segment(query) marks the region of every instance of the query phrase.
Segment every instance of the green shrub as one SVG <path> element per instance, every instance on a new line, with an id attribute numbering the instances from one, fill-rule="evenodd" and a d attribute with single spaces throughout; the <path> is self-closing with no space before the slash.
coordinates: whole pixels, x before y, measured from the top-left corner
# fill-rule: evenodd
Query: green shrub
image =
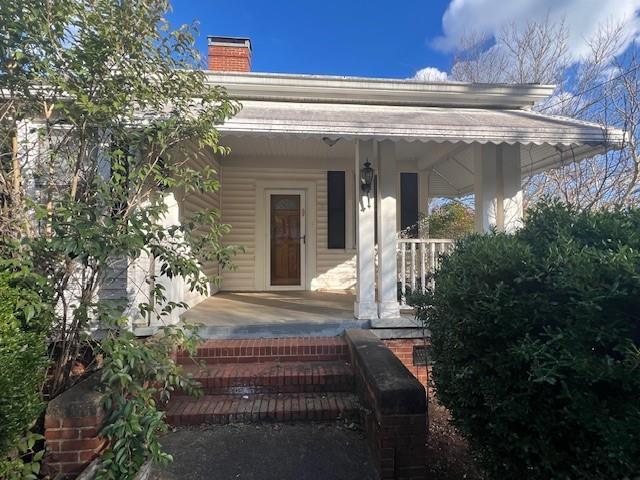
<path id="1" fill-rule="evenodd" d="M 24 448 L 19 448 L 25 438 L 33 439 L 34 435 L 26 435 L 41 412 L 44 405 L 41 396 L 47 362 L 46 331 L 50 312 L 43 302 L 42 290 L 38 278 L 27 273 L 12 273 L 1 270 L 0 275 L 0 478 L 15 478 L 15 470 L 22 471 L 22 461 L 17 457 L 24 453 L 31 453 L 32 444 Z"/>
<path id="2" fill-rule="evenodd" d="M 507 479 L 597 478 L 610 479 L 635 478 L 640 472 L 640 210 L 582 213 L 557 204 L 544 204 L 529 212 L 524 228 L 515 235 L 493 234 L 470 236 L 458 242 L 455 252 L 445 259 L 436 278 L 436 291 L 419 301 L 417 314 L 431 331 L 434 361 L 434 377 L 439 398 L 451 412 L 455 425 L 466 436 L 492 478 Z"/>
<path id="3" fill-rule="evenodd" d="M 172 393 L 177 389 L 196 396 L 201 394 L 200 384 L 185 374 L 172 358 L 172 353 L 181 348 L 193 354 L 200 339 L 197 335 L 195 327 L 187 326 L 183 329 L 172 327 L 164 327 L 161 333 L 144 341 L 137 338 L 132 332 L 117 328 L 126 325 L 127 319 L 121 319 L 119 326 L 117 321 L 100 344 L 105 358 L 102 379 L 105 389 L 104 407 L 108 414 L 101 432 L 102 436 L 109 440 L 109 445 L 102 457 L 97 480 L 128 480 L 136 477 L 144 463 L 149 460 L 156 464 L 165 465 L 172 461 L 172 456 L 162 450 L 159 436 L 168 430 L 164 414 L 159 405 L 168 401 Z"/>

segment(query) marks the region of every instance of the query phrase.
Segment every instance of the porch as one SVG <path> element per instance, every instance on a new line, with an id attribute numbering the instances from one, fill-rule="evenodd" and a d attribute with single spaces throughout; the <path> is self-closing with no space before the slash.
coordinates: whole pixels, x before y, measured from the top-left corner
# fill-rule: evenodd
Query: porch
<path id="1" fill-rule="evenodd" d="M 216 339 L 230 339 L 315 336 L 332 336 L 342 334 L 345 330 L 353 328 L 370 328 L 372 323 L 368 320 L 355 319 L 353 313 L 355 294 L 348 292 L 294 291 L 269 291 L 267 292 L 221 292 L 201 302 L 181 315 L 183 322 L 201 324 L 200 334 L 205 338 Z M 401 320 L 404 328 L 418 326 L 410 312 L 403 312 Z"/>
<path id="2" fill-rule="evenodd" d="M 344 329 L 345 325 L 394 328 L 407 322 L 403 311 L 408 293 L 431 287 L 442 254 L 449 252 L 452 242 L 446 239 L 398 239 L 398 233 L 429 212 L 430 200 L 474 196 L 475 228 L 477 232 L 517 230 L 523 220 L 523 179 L 570 161 L 576 161 L 621 146 L 624 132 L 570 119 L 530 112 L 530 107 L 553 93 L 553 87 L 536 85 L 425 84 L 401 81 L 230 73 L 209 75 L 211 84 L 223 86 L 242 103 L 242 111 L 219 127 L 221 144 L 230 150 L 226 156 L 204 149 L 189 159 L 194 169 L 212 167 L 218 174 L 220 191 L 176 197 L 176 215 L 166 222 L 175 224 L 201 208 L 218 208 L 222 223 L 231 227 L 221 240 L 227 247 L 240 247 L 232 257 L 233 268 L 225 268 L 210 260 L 202 264 L 203 274 L 221 280 L 211 286 L 212 296 L 182 315 L 184 319 L 204 323 L 208 336 L 298 335 Z M 169 297 L 194 305 L 201 299 L 188 298 L 186 286 L 168 280 Z M 317 293 L 338 290 L 354 291 L 355 296 Z"/>

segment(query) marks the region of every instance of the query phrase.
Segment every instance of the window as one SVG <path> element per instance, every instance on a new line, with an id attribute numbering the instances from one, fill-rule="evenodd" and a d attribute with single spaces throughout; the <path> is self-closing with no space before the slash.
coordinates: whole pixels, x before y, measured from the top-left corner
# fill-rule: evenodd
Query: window
<path id="1" fill-rule="evenodd" d="M 400 174 L 400 189 L 401 217 L 401 230 L 406 231 L 408 237 L 417 238 L 418 231 L 417 227 L 419 214 L 418 185 L 418 177 L 417 173 L 403 173 Z"/>
<path id="2" fill-rule="evenodd" d="M 345 171 L 327 171 L 328 223 L 328 249 L 345 249 L 346 237 L 345 233 L 346 225 L 346 207 Z"/>

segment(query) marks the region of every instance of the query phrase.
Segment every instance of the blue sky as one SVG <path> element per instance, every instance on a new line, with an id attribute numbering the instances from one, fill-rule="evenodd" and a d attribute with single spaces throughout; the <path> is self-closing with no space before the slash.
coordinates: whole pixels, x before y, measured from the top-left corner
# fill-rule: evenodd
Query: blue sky
<path id="1" fill-rule="evenodd" d="M 303 1 L 281 0 L 266 1 L 250 0 L 173 0 L 173 11 L 169 17 L 174 26 L 198 20 L 200 27 L 199 49 L 206 54 L 206 35 L 250 36 L 254 49 L 252 70 L 267 72 L 324 74 L 401 78 L 412 77 L 420 69 L 431 66 L 445 72 L 450 71 L 452 54 L 461 36 L 470 31 L 492 35 L 511 22 L 524 22 L 549 15 L 553 20 L 564 19 L 569 32 L 569 51 L 577 59 L 587 51 L 586 41 L 605 22 L 627 22 L 629 41 L 639 38 L 640 24 L 637 14 L 640 7 L 640 0 L 406 0 L 399 1 L 381 0 L 309 0 Z"/>
<path id="2" fill-rule="evenodd" d="M 198 19 L 200 23 L 199 47 L 203 53 L 206 49 L 206 34 L 251 37 L 254 50 L 252 67 L 254 71 L 349 75 L 379 77 L 411 77 L 420 67 L 431 65 L 447 70 L 450 65 L 448 55 L 429 48 L 429 40 L 440 33 L 442 16 L 448 4 L 448 0 L 390 2 L 381 0 L 361 1 L 340 0 L 306 1 L 266 1 L 234 0 L 220 1 L 174 0 L 171 21 L 176 24 Z"/>

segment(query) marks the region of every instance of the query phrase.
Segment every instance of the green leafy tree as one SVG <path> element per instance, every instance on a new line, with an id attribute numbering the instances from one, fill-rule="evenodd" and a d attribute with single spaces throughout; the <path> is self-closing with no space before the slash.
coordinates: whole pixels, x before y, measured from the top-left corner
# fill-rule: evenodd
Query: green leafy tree
<path id="1" fill-rule="evenodd" d="M 435 208 L 427 215 L 420 219 L 424 231 L 427 232 L 430 238 L 434 238 L 457 239 L 474 232 L 474 214 L 473 210 L 458 202 L 447 202 Z"/>
<path id="2" fill-rule="evenodd" d="M 3 32 L 0 36 L 0 89 L 3 93 L 0 109 L 0 214 L 4 254 L 20 259 L 29 257 L 51 287 L 56 316 L 48 328 L 56 352 L 49 391 L 54 396 L 68 386 L 72 363 L 78 356 L 92 326 L 111 329 L 103 346 L 109 372 L 118 368 L 117 357 L 133 362 L 130 384 L 107 381 L 107 395 L 114 410 L 133 408 L 137 416 L 122 411 L 111 419 L 131 418 L 127 428 L 161 417 L 151 395 L 142 395 L 139 385 L 146 385 L 147 362 L 158 364 L 167 357 L 165 347 L 149 346 L 155 353 L 136 357 L 138 347 L 121 323 L 127 303 L 100 300 L 99 292 L 115 271 L 125 269 L 143 255 L 153 258 L 162 276 L 185 279 L 190 290 L 205 293 L 213 279 L 203 276 L 200 264 L 213 259 L 226 267 L 235 249 L 223 246 L 220 239 L 230 228 L 220 222 L 217 210 L 200 210 L 171 228 L 160 225 L 167 212 L 166 195 L 181 196 L 214 192 L 220 187 L 213 169 L 193 167 L 201 154 L 226 154 L 220 145 L 216 126 L 237 112 L 239 106 L 219 87 L 208 84 L 194 40 L 196 31 L 192 25 L 172 29 L 165 17 L 170 5 L 167 0 L 133 1 L 111 0 L 27 0 L 0 2 Z M 112 478 L 129 478 L 145 458 L 159 459 L 152 438 L 160 430 L 153 426 L 144 437 L 127 435 L 124 447 L 118 445 L 118 463 L 130 465 L 126 472 L 118 465 Z M 136 306 L 142 313 L 164 318 L 176 308 L 187 308 L 187 304 L 171 301 L 153 272 L 148 274 L 149 300 Z M 158 369 L 163 393 L 182 383 L 178 369 Z M 114 430 L 106 427 L 105 434 L 112 437 Z"/>

